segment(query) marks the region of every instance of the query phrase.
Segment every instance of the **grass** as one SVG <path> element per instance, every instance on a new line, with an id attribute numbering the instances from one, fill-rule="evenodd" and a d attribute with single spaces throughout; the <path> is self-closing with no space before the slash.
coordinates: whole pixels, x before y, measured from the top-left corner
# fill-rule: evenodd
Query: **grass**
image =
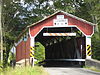
<path id="1" fill-rule="evenodd" d="M 84 68 L 89 69 L 96 72 L 100 72 L 100 69 L 98 69 L 92 66 L 93 67 L 89 67 L 85 66 Z"/>
<path id="2" fill-rule="evenodd" d="M 37 67 L 39 66 L 32 67 L 28 66 L 26 67 L 16 67 L 15 69 L 11 68 L 7 68 L 4 72 L 3 70 L 0 75 L 50 75 L 46 72 L 45 71 L 43 67 Z"/>

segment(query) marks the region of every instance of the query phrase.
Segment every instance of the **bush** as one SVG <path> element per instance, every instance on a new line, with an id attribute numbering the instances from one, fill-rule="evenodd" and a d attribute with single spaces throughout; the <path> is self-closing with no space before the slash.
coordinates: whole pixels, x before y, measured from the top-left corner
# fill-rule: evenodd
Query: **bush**
<path id="1" fill-rule="evenodd" d="M 36 60 L 37 58 L 37 63 L 43 61 L 45 58 L 45 47 L 39 42 L 38 42 L 35 44 L 39 46 L 35 47 L 35 51 L 34 56 Z"/>
<path id="2" fill-rule="evenodd" d="M 93 53 L 92 58 L 99 60 L 100 60 L 100 38 L 96 38 L 99 36 L 95 35 L 94 35 L 92 39 L 92 49 Z"/>
<path id="3" fill-rule="evenodd" d="M 3 70 L 3 62 L 0 62 L 0 72 L 4 71 Z"/>
<path id="4" fill-rule="evenodd" d="M 9 67 L 7 68 L 6 69 L 4 72 L 0 72 L 1 74 L 0 75 L 48 75 L 48 73 L 44 71 L 43 67 L 34 66 L 36 67 L 34 67 L 28 66 L 26 67 L 17 67 L 14 69 Z"/>

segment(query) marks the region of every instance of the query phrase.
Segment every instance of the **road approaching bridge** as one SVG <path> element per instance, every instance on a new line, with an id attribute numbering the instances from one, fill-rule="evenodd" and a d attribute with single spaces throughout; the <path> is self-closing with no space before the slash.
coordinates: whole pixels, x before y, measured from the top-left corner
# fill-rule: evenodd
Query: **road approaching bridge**
<path id="1" fill-rule="evenodd" d="M 46 71 L 51 75 L 100 75 L 100 72 L 96 72 L 82 68 L 78 68 L 74 67 L 76 68 L 70 67 L 64 68 L 58 67 L 60 68 L 56 67 L 48 67 L 50 68 L 45 68 Z"/>

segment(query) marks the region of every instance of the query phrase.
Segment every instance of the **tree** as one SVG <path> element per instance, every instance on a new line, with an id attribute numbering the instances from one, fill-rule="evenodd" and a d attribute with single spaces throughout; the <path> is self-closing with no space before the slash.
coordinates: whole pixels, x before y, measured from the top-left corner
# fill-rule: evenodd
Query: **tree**
<path id="1" fill-rule="evenodd" d="M 2 0 L 0 0 L 0 64 L 3 60 L 3 40 L 2 27 L 2 21 L 1 16 L 2 18 L 1 14 L 2 16 Z"/>
<path id="2" fill-rule="evenodd" d="M 98 25 L 96 26 L 95 30 L 95 33 L 92 38 L 92 47 L 93 53 L 92 57 L 95 59 L 96 59 L 100 60 L 100 43 L 99 45 L 100 41 L 100 10 L 99 12 L 100 8 L 100 0 L 85 0 L 86 4 L 87 2 L 87 7 L 89 11 L 88 12 L 91 16 L 92 22 Z"/>
<path id="3" fill-rule="evenodd" d="M 3 64 L 7 64 L 7 62 L 9 55 L 10 50 L 14 43 L 14 39 L 15 41 L 17 37 L 20 33 L 26 26 L 31 24 L 43 18 L 48 15 L 52 14 L 53 13 L 53 9 L 50 9 L 52 8 L 48 6 L 50 6 L 48 2 L 48 0 L 22 0 L 24 1 L 20 0 L 3 0 L 3 7 L 2 11 L 3 15 L 2 13 L 3 26 L 4 36 L 3 34 L 4 41 L 4 45 L 5 49 L 4 54 L 4 59 L 5 63 Z"/>

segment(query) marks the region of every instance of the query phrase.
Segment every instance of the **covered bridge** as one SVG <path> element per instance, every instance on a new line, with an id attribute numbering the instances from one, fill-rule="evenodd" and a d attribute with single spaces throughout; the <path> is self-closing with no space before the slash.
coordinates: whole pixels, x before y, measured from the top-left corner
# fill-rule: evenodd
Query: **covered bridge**
<path id="1" fill-rule="evenodd" d="M 19 35 L 18 40 L 15 44 L 16 46 L 16 60 L 17 62 L 23 59 L 27 59 L 34 58 L 34 56 L 30 55 L 30 49 L 34 49 L 32 48 L 35 47 L 35 42 L 40 42 L 43 46 L 44 44 L 45 50 L 45 58 L 48 62 L 50 60 L 73 61 L 85 61 L 85 59 L 91 59 L 92 52 L 91 47 L 91 37 L 94 33 L 94 30 L 95 24 L 92 23 L 80 18 L 73 15 L 65 12 L 63 11 L 58 11 L 53 14 L 29 26 Z M 32 53 L 34 54 L 34 52 Z"/>

